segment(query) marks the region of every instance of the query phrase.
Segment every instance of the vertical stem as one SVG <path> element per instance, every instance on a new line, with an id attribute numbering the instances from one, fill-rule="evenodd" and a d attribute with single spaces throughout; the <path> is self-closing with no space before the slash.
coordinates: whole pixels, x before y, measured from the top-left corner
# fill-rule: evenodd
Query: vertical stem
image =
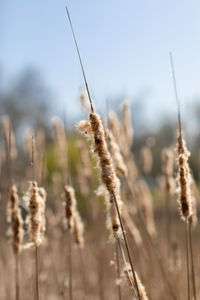
<path id="1" fill-rule="evenodd" d="M 168 192 L 166 194 L 165 204 L 166 210 L 166 234 L 168 246 L 168 259 L 170 258 L 171 246 L 171 220 L 172 222 L 171 213 L 171 194 L 170 196 Z"/>
<path id="2" fill-rule="evenodd" d="M 72 286 L 72 245 L 71 234 L 70 230 L 68 234 L 69 242 L 69 246 L 68 259 L 69 275 L 69 299 L 71 300 L 73 299 Z"/>
<path id="3" fill-rule="evenodd" d="M 188 245 L 189 247 L 188 236 L 188 220 L 187 218 L 185 222 L 186 224 L 186 255 L 187 271 L 187 284 L 188 296 L 188 300 L 190 300 L 190 273 L 189 258 L 189 249 Z"/>
<path id="4" fill-rule="evenodd" d="M 134 198 L 138 212 L 138 216 L 140 220 L 142 226 L 144 230 L 145 236 L 146 234 L 147 239 L 153 250 L 153 252 L 160 268 L 160 270 L 167 285 L 167 286 L 172 298 L 175 300 L 177 299 L 170 282 L 169 280 L 169 276 L 167 275 L 166 270 L 163 264 L 162 258 L 160 252 L 157 242 L 158 241 L 153 240 L 148 231 L 146 227 L 146 226 L 143 213 L 140 206 L 136 196 L 132 187 L 128 180 L 126 180 L 127 186 L 130 192 Z"/>
<path id="5" fill-rule="evenodd" d="M 16 289 L 16 300 L 19 300 L 20 298 L 20 294 L 19 279 L 19 255 L 17 252 L 15 255 L 15 283 L 16 287 L 15 285 Z"/>
<path id="6" fill-rule="evenodd" d="M 39 300 L 39 276 L 38 269 L 39 271 L 38 256 L 38 248 L 35 244 L 35 268 L 36 266 L 35 272 L 35 276 L 36 292 L 36 300 Z"/>
<path id="7" fill-rule="evenodd" d="M 79 251 L 81 267 L 82 276 L 83 284 L 84 296 L 88 295 L 87 294 L 87 283 L 85 273 L 85 266 L 83 257 L 82 252 L 82 248 L 78 247 Z"/>
<path id="8" fill-rule="evenodd" d="M 191 217 L 189 220 L 189 225 L 188 223 L 189 229 L 189 243 L 190 253 L 191 265 L 192 281 L 193 290 L 194 300 L 198 299 L 197 298 L 196 295 L 196 291 L 195 276 L 194 264 L 193 255 L 192 237 L 191 230 Z"/>
<path id="9" fill-rule="evenodd" d="M 116 240 L 115 246 L 116 258 L 117 274 L 117 279 L 120 280 L 120 265 L 119 258 L 118 247 L 117 242 Z M 119 281 L 118 286 L 118 299 L 121 300 L 122 300 L 121 290 L 121 286 Z"/>
<path id="10" fill-rule="evenodd" d="M 124 262 L 125 268 L 127 273 L 128 279 L 133 290 L 134 296 L 135 297 L 137 297 L 136 290 L 135 292 L 135 287 L 131 276 L 129 270 L 126 260 L 123 248 L 122 247 L 121 242 L 118 236 L 116 236 L 117 241 L 120 251 L 122 258 Z"/>
<path id="11" fill-rule="evenodd" d="M 125 244 L 126 249 L 127 251 L 128 257 L 132 272 L 136 288 L 137 294 L 138 299 L 141 300 L 141 296 L 140 295 L 137 281 L 134 268 L 133 265 L 132 259 L 131 256 L 128 242 L 126 234 L 123 223 L 120 213 L 116 198 L 115 194 L 113 192 L 113 196 L 116 210 L 117 210 L 117 213 L 119 220 L 122 232 Z"/>

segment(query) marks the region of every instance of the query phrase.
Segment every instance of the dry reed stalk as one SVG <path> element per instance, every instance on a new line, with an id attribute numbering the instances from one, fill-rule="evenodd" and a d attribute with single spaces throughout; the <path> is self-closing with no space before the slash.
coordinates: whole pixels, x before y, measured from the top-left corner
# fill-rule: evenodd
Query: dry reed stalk
<path id="1" fill-rule="evenodd" d="M 69 185 L 65 185 L 65 199 L 66 197 L 65 206 L 65 216 L 67 223 L 68 233 L 69 251 L 68 256 L 69 276 L 69 296 L 71 300 L 73 299 L 73 292 L 72 271 L 72 232 L 74 232 L 75 238 L 76 243 L 81 250 L 84 246 L 84 236 L 83 238 L 84 228 L 83 223 L 77 210 L 77 204 L 75 196 L 75 192 L 73 188 Z"/>
<path id="2" fill-rule="evenodd" d="M 175 182 L 173 176 L 174 157 L 173 152 L 171 148 L 164 148 L 162 151 L 162 169 L 164 176 L 164 182 L 165 180 L 164 186 L 165 198 L 166 218 L 166 233 L 168 244 L 168 256 L 170 256 L 170 252 L 171 238 L 171 221 L 172 223 L 171 216 L 171 204 L 173 195 L 175 191 Z"/>
<path id="3" fill-rule="evenodd" d="M 178 199 L 180 207 L 180 213 L 182 217 L 185 222 L 186 234 L 186 248 L 187 268 L 187 272 L 188 294 L 188 299 L 190 299 L 190 262 L 192 263 L 191 267 L 193 271 L 192 272 L 194 275 L 194 267 L 193 262 L 192 251 L 191 239 L 189 239 L 189 233 L 191 224 L 190 219 L 192 215 L 192 208 L 191 185 L 191 173 L 189 165 L 188 160 L 190 153 L 187 149 L 182 133 L 182 126 L 181 119 L 180 104 L 178 96 L 176 81 L 175 72 L 172 53 L 169 53 L 171 67 L 173 83 L 175 98 L 177 106 L 178 126 L 177 148 L 178 160 L 178 173 L 179 193 L 179 197 Z M 193 293 L 196 300 L 196 290 L 194 278 L 192 275 L 193 287 Z"/>
<path id="4" fill-rule="evenodd" d="M 41 181 L 41 185 L 43 184 L 44 178 L 44 168 L 45 162 L 44 164 L 45 158 L 45 132 L 43 128 L 39 128 L 36 133 L 35 139 L 36 145 L 36 149 L 35 153 L 36 155 L 35 159 L 37 166 L 37 170 L 36 179 L 37 177 L 40 183 Z"/>
<path id="5" fill-rule="evenodd" d="M 140 180 L 137 182 L 137 186 L 135 187 L 137 194 L 138 198 L 140 201 L 141 207 L 145 218 L 146 226 L 147 229 L 152 238 L 154 238 L 157 236 L 157 232 L 154 219 L 153 210 L 153 201 L 151 193 L 147 184 L 144 180 Z"/>
<path id="6" fill-rule="evenodd" d="M 94 108 L 91 97 L 83 65 L 78 45 L 73 27 L 67 6 L 66 8 L 67 14 L 74 40 L 83 76 L 90 104 L 90 113 L 89 118 L 90 122 L 88 123 L 84 121 L 85 126 L 86 124 L 87 130 L 91 128 L 94 138 L 94 150 L 98 155 L 99 160 L 101 169 L 101 178 L 103 183 L 106 187 L 110 195 L 110 199 L 111 203 L 115 202 L 114 203 L 117 214 L 122 232 L 125 243 L 128 256 L 136 286 L 137 294 L 139 300 L 141 299 L 139 292 L 136 278 L 129 247 L 128 242 L 124 228 L 119 208 L 118 203 L 118 193 L 118 189 L 117 178 L 112 166 L 112 160 L 108 151 L 103 129 L 102 123 L 98 115 L 94 113 Z M 118 223 L 113 226 L 113 231 L 117 232 L 119 228 Z M 115 215 L 115 211 L 113 211 L 113 215 Z"/>
<path id="7" fill-rule="evenodd" d="M 126 141 L 126 143 L 130 149 L 133 143 L 134 131 L 132 124 L 130 108 L 130 106 L 127 101 L 124 101 L 122 105 L 123 119 L 123 123 L 124 133 Z"/>
<path id="8" fill-rule="evenodd" d="M 163 264 L 162 258 L 160 252 L 159 247 L 155 239 L 152 239 L 152 238 L 148 231 L 146 227 L 146 223 L 145 218 L 138 199 L 136 189 L 132 186 L 132 182 L 130 182 L 129 178 L 125 180 L 126 184 L 129 191 L 135 201 L 139 219 L 142 226 L 144 230 L 144 232 L 149 243 L 153 250 L 153 252 L 154 254 L 162 275 L 166 283 L 170 294 L 172 298 L 172 299 L 176 300 L 177 299 L 173 289 L 169 280 L 169 278 L 166 272 L 166 270 Z"/>
<path id="9" fill-rule="evenodd" d="M 30 242 L 25 245 L 23 249 L 26 249 L 34 247 L 35 249 L 35 273 L 36 293 L 36 299 L 39 300 L 40 297 L 39 292 L 39 268 L 38 249 L 42 242 L 44 237 L 44 233 L 46 229 L 45 213 L 45 209 L 46 193 L 43 188 L 39 188 L 36 182 L 34 180 L 30 185 L 29 189 L 24 198 L 24 200 L 29 203 L 28 204 L 29 216 L 27 222 L 28 222 L 28 226 L 30 238 Z M 33 160 L 33 166 L 34 164 L 34 158 Z"/>
<path id="10" fill-rule="evenodd" d="M 127 228 L 128 228 L 131 235 L 137 247 L 138 245 L 138 247 L 142 246 L 143 242 L 140 232 L 136 225 L 132 219 L 126 207 L 123 204 L 122 211 L 122 216 L 125 224 Z"/>
<path id="11" fill-rule="evenodd" d="M 23 237 L 24 233 L 23 228 L 23 221 L 19 207 L 18 200 L 17 187 L 14 185 L 12 185 L 11 190 L 10 196 L 7 209 L 7 219 L 10 224 L 11 222 L 12 240 L 12 244 L 15 257 L 15 282 L 16 300 L 20 300 L 20 287 L 19 268 L 19 253 L 20 253 L 22 249 Z"/>
<path id="12" fill-rule="evenodd" d="M 121 216 L 121 207 L 120 188 L 119 179 L 118 179 L 114 170 L 111 157 L 107 147 L 105 136 L 102 123 L 100 117 L 95 113 L 91 112 L 89 116 L 90 123 L 83 122 L 87 125 L 88 129 L 87 132 L 91 132 L 92 129 L 94 144 L 94 151 L 97 155 L 99 160 L 99 165 L 101 173 L 101 178 L 102 182 L 106 188 L 109 195 L 110 201 L 110 213 L 112 225 L 112 229 L 115 237 L 119 237 L 119 230 L 121 227 L 122 234 L 124 239 L 127 252 L 130 264 L 132 268 L 133 276 L 134 274 L 134 269 L 127 239 L 124 227 Z M 137 293 L 138 299 L 140 299 L 139 291 L 137 287 L 137 280 L 134 276 Z M 91 127 L 91 129 L 88 128 Z"/>
<path id="13" fill-rule="evenodd" d="M 120 263 L 118 249 L 118 245 L 116 240 L 115 243 L 115 248 L 116 260 L 117 274 L 117 278 L 118 294 L 118 299 L 121 300 L 122 300 L 121 284 L 120 268 Z"/>
<path id="14" fill-rule="evenodd" d="M 7 149 L 7 153 L 11 152 L 10 153 L 10 158 L 11 160 L 15 160 L 17 157 L 17 150 L 16 145 L 14 132 L 12 126 L 11 121 L 9 117 L 10 116 L 4 115 L 1 119 L 2 124 L 4 133 L 5 134 Z"/>
<path id="15" fill-rule="evenodd" d="M 0 147 L 0 176 L 2 172 L 2 168 L 4 163 L 6 159 L 6 155 L 4 147 L 3 148 L 1 144 Z"/>
<path id="16" fill-rule="evenodd" d="M 152 152 L 150 146 L 147 144 L 145 145 L 141 148 L 140 155 L 140 157 L 142 165 L 142 169 L 144 174 L 147 175 L 151 172 L 152 168 L 153 161 Z"/>
<path id="17" fill-rule="evenodd" d="M 81 159 L 81 163 L 77 165 L 77 178 L 79 185 L 80 191 L 83 196 L 88 196 L 90 191 L 90 187 L 92 180 L 92 166 L 88 151 L 86 145 L 86 143 L 82 140 L 78 140 L 78 141 L 76 144 L 76 145 L 79 150 L 80 155 Z"/>
<path id="18" fill-rule="evenodd" d="M 140 278 L 136 272 L 136 274 L 137 280 L 139 289 L 139 293 L 140 293 L 141 300 L 147 300 L 149 299 L 147 295 L 145 287 L 142 283 L 140 279 Z M 127 271 L 125 268 L 124 271 L 125 275 L 128 280 L 128 284 L 129 282 L 130 284 L 129 279 L 127 275 Z M 131 271 L 131 268 L 129 266 L 129 271 L 132 275 Z"/>
<path id="19" fill-rule="evenodd" d="M 181 262 L 180 250 L 177 240 L 173 240 L 172 243 L 172 253 L 170 262 L 170 266 L 169 268 L 171 272 L 178 271 L 180 271 L 181 267 L 182 261 Z"/>
<path id="20" fill-rule="evenodd" d="M 54 131 L 54 135 L 56 143 L 57 149 L 56 153 L 58 154 L 57 157 L 57 161 L 58 165 L 61 170 L 64 177 L 64 181 L 67 182 L 67 177 L 66 168 L 68 161 L 67 159 L 68 155 L 68 151 L 67 142 L 64 125 L 62 121 L 62 120 L 57 117 L 54 117 L 52 120 Z"/>

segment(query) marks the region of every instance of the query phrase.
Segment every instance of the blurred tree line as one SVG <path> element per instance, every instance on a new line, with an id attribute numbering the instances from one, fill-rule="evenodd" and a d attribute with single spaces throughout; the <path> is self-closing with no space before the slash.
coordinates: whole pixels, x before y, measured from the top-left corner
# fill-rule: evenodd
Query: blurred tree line
<path id="1" fill-rule="evenodd" d="M 40 73 L 34 69 L 27 69 L 19 75 L 16 80 L 5 85 L 0 84 L 0 116 L 6 114 L 10 116 L 17 139 L 20 141 L 25 129 L 30 126 L 36 129 L 41 127 L 45 129 L 47 136 L 51 141 L 52 136 L 51 131 L 52 129 L 49 120 L 52 109 L 53 96 L 50 88 L 45 83 Z M 155 143 L 152 149 L 154 161 L 152 173 L 152 177 L 161 173 L 161 152 L 162 148 L 174 145 L 175 148 L 176 136 L 176 120 L 164 118 L 160 121 L 160 125 L 156 128 L 149 128 L 146 118 L 145 99 L 146 95 L 141 95 L 132 100 L 131 108 L 135 133 L 133 149 L 134 155 L 136 159 L 136 163 L 140 166 L 140 150 L 148 137 L 154 137 Z M 194 106 L 192 107 L 189 118 L 186 122 L 190 123 L 191 119 L 194 130 L 189 136 L 189 148 L 192 153 L 190 160 L 191 165 L 195 178 L 199 180 L 199 159 L 200 137 L 199 133 L 200 123 L 200 102 L 196 101 Z M 113 101 L 116 104 L 112 106 L 112 100 L 109 103 L 109 109 L 115 109 L 119 115 L 120 113 L 120 103 L 124 99 L 123 95 Z M 3 82 L 3 72 L 0 72 L 0 82 Z M 21 146 L 19 142 L 17 146 Z"/>

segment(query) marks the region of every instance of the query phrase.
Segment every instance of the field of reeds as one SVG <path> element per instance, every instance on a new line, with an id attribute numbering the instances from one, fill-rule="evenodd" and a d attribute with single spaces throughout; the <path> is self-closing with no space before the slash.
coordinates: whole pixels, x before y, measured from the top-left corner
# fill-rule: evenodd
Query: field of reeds
<path id="1" fill-rule="evenodd" d="M 87 91 L 80 94 L 80 103 L 84 110 L 85 118 L 75 125 L 73 131 L 66 128 L 65 119 L 53 117 L 50 137 L 42 126 L 35 129 L 27 129 L 24 143 L 16 143 L 16 137 L 11 118 L 7 114 L 1 118 L 0 187 L 1 196 L 0 217 L 1 228 L 0 255 L 0 299 L 12 300 L 33 299 L 39 300 L 72 299 L 110 300 L 135 299 L 139 300 L 200 299 L 200 271 L 198 210 L 199 190 L 190 166 L 190 154 L 184 136 L 180 111 L 180 105 L 177 95 L 172 57 L 170 54 L 177 106 L 177 127 L 174 128 L 175 138 L 172 144 L 166 144 L 159 154 L 153 155 L 152 151 L 155 141 L 150 136 L 140 148 L 136 159 L 134 152 L 134 134 L 130 106 L 126 101 L 122 103 L 120 116 L 113 111 L 109 111 L 105 120 L 100 117 L 91 98 L 85 75 L 82 68 Z M 152 168 L 159 156 L 162 162 L 159 174 L 152 174 Z"/>

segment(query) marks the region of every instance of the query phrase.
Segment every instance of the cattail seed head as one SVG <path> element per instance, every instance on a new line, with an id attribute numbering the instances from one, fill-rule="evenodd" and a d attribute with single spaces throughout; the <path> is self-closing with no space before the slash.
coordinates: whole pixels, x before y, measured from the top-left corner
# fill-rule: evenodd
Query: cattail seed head
<path id="1" fill-rule="evenodd" d="M 117 233 L 119 229 L 119 223 L 116 209 L 115 204 L 115 199 L 120 208 L 120 201 L 121 203 L 120 194 L 120 183 L 116 175 L 112 164 L 112 160 L 106 144 L 105 136 L 101 119 L 98 115 L 94 113 L 90 113 L 89 117 L 94 139 L 94 151 L 97 155 L 99 159 L 99 163 L 101 172 L 101 179 L 107 190 L 109 194 L 110 212 L 111 217 L 112 221 L 112 228 L 114 233 Z"/>
<path id="2" fill-rule="evenodd" d="M 84 246 L 84 225 L 80 216 L 80 215 L 76 209 L 76 212 L 74 218 L 74 231 L 75 241 L 79 248 L 83 248 Z"/>
<path id="3" fill-rule="evenodd" d="M 23 228 L 23 221 L 19 207 L 18 202 L 17 187 L 14 185 L 12 185 L 11 190 L 10 198 L 8 203 L 7 214 L 7 221 L 11 223 L 12 237 L 12 242 L 14 253 L 16 253 L 16 254 L 20 252 L 22 248 L 23 238 L 24 233 Z"/>
<path id="4" fill-rule="evenodd" d="M 149 299 L 147 295 L 145 287 L 142 283 L 139 276 L 138 275 L 136 271 L 135 274 L 137 282 L 139 292 L 141 300 L 147 300 Z M 125 276 L 129 285 L 130 285 L 129 275 L 131 275 L 132 281 L 134 282 L 132 271 L 131 267 L 129 265 L 128 270 L 125 268 L 124 271 Z"/>
<path id="5" fill-rule="evenodd" d="M 179 135 L 177 143 L 178 161 L 178 169 L 179 167 L 178 173 L 178 177 L 179 189 L 178 187 L 179 196 L 178 200 L 180 207 L 180 212 L 183 219 L 185 220 L 189 219 L 192 215 L 192 208 L 191 187 L 191 175 L 189 166 L 188 161 L 189 155 L 190 157 L 190 152 L 188 151 L 184 140 Z"/>
<path id="6" fill-rule="evenodd" d="M 31 239 L 31 243 L 30 243 L 24 248 L 28 248 L 34 246 L 35 246 L 39 247 L 42 242 L 44 237 L 45 225 L 46 224 L 45 217 L 45 208 L 46 194 L 44 190 L 44 189 L 38 187 L 37 183 L 36 182 L 32 182 L 28 192 L 27 193 L 26 197 L 28 201 L 29 217 L 28 224 L 29 228 L 29 232 Z"/>
<path id="7" fill-rule="evenodd" d="M 65 200 L 66 198 L 65 205 L 65 215 L 67 222 L 67 226 L 69 230 L 72 230 L 74 227 L 74 218 L 76 210 L 76 202 L 74 189 L 70 186 L 66 185 L 65 188 Z"/>
<path id="8" fill-rule="evenodd" d="M 114 164 L 116 171 L 121 175 L 125 177 L 128 175 L 128 171 L 126 166 L 122 155 L 118 144 L 117 143 L 111 131 L 107 130 L 106 133 L 109 139 L 109 143 L 110 149 Z"/>

